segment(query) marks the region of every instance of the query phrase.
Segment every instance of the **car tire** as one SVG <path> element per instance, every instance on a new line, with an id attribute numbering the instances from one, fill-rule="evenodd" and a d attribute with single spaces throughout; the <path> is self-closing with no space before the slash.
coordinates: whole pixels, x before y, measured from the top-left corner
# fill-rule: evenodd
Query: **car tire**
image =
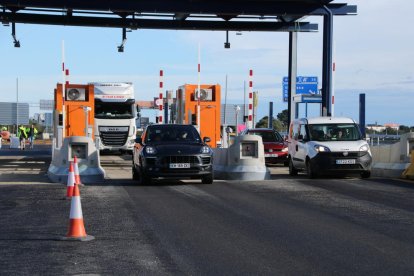
<path id="1" fill-rule="evenodd" d="M 306 163 L 306 170 L 308 178 L 312 179 L 317 177 L 317 173 L 314 170 L 312 165 L 310 161 L 308 160 Z"/>
<path id="2" fill-rule="evenodd" d="M 201 178 L 201 180 L 203 184 L 212 184 L 213 182 L 213 176 L 211 173 L 210 175 L 204 176 Z"/>
<path id="3" fill-rule="evenodd" d="M 298 170 L 294 167 L 293 162 L 290 157 L 289 160 L 289 165 L 288 163 L 289 169 L 289 175 L 292 176 L 296 176 L 298 174 Z"/>
<path id="4" fill-rule="evenodd" d="M 370 177 L 371 175 L 371 171 L 364 171 L 360 173 L 361 177 L 361 178 L 365 179 Z"/>

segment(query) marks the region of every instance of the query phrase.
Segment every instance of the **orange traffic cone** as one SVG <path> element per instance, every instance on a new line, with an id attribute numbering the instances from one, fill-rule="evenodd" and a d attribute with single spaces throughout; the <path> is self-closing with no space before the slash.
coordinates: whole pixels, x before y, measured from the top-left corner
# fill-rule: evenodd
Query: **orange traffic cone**
<path id="1" fill-rule="evenodd" d="M 70 222 L 68 232 L 66 236 L 63 240 L 89 241 L 94 239 L 94 237 L 86 234 L 83 219 L 82 209 L 81 204 L 79 187 L 75 184 L 71 203 L 70 216 Z"/>
<path id="2" fill-rule="evenodd" d="M 75 182 L 75 178 L 73 164 L 71 161 L 70 163 L 68 176 L 67 185 L 67 192 L 66 196 L 67 198 L 71 198 L 73 194 L 74 186 Z"/>
<path id="3" fill-rule="evenodd" d="M 76 154 L 74 157 L 74 164 L 75 180 L 75 184 L 82 185 L 84 185 L 81 182 L 80 178 L 78 165 L 77 160 Z"/>

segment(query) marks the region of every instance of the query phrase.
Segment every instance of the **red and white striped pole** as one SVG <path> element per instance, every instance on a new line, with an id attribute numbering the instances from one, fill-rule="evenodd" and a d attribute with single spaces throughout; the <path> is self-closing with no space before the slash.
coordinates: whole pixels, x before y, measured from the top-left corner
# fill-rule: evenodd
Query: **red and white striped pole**
<path id="1" fill-rule="evenodd" d="M 253 75 L 253 70 L 250 70 L 249 73 L 249 92 L 248 111 L 248 121 L 247 128 L 253 128 L 253 79 L 252 81 Z"/>
<path id="2" fill-rule="evenodd" d="M 201 132 L 201 116 L 200 105 L 201 87 L 200 81 L 201 67 L 201 63 L 200 48 L 200 44 L 199 42 L 198 49 L 198 90 L 197 109 L 197 128 L 200 134 Z"/>
<path id="3" fill-rule="evenodd" d="M 159 108 L 158 115 L 158 123 L 161 124 L 163 123 L 163 70 L 160 70 L 160 76 L 159 87 L 159 91 L 158 108 Z"/>
<path id="4" fill-rule="evenodd" d="M 62 76 L 63 80 L 62 85 L 62 146 L 65 135 L 65 131 L 66 119 L 65 112 L 66 114 L 65 107 L 65 95 L 66 91 L 65 86 L 66 82 L 65 63 L 65 55 L 64 42 L 62 39 Z"/>

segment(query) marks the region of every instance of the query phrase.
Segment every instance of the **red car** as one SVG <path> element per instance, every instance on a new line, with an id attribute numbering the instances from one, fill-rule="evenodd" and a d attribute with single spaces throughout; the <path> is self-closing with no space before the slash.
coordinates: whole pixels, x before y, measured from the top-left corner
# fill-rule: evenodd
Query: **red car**
<path id="1" fill-rule="evenodd" d="M 261 136 L 264 145 L 265 157 L 265 164 L 283 164 L 288 167 L 288 146 L 287 142 L 283 138 L 276 130 L 267 128 L 256 128 L 254 129 L 248 129 L 243 132 L 243 134 L 257 135 Z"/>

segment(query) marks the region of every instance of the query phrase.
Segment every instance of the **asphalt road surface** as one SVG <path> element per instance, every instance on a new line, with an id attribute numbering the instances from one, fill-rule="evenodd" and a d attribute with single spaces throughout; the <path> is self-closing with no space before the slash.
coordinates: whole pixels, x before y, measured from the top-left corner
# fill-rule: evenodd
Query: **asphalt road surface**
<path id="1" fill-rule="evenodd" d="M 376 178 L 365 180 L 354 178 L 326 178 L 309 180 L 303 175 L 293 178 L 288 176 L 286 168 L 273 167 L 271 180 L 254 182 L 216 181 L 211 185 L 203 185 L 198 181 L 156 181 L 152 186 L 136 186 L 131 179 L 130 156 L 102 156 L 102 163 L 108 175 L 105 182 L 81 187 L 82 209 L 87 233 L 96 237 L 91 242 L 72 242 L 59 240 L 66 235 L 69 219 L 70 201 L 64 199 L 66 189 L 65 185 L 48 183 L 46 173 L 49 157 L 44 153 L 32 156 L 5 156 L 0 153 L 0 275 L 34 274 L 57 275 L 229 275 L 414 275 L 414 182 Z"/>

